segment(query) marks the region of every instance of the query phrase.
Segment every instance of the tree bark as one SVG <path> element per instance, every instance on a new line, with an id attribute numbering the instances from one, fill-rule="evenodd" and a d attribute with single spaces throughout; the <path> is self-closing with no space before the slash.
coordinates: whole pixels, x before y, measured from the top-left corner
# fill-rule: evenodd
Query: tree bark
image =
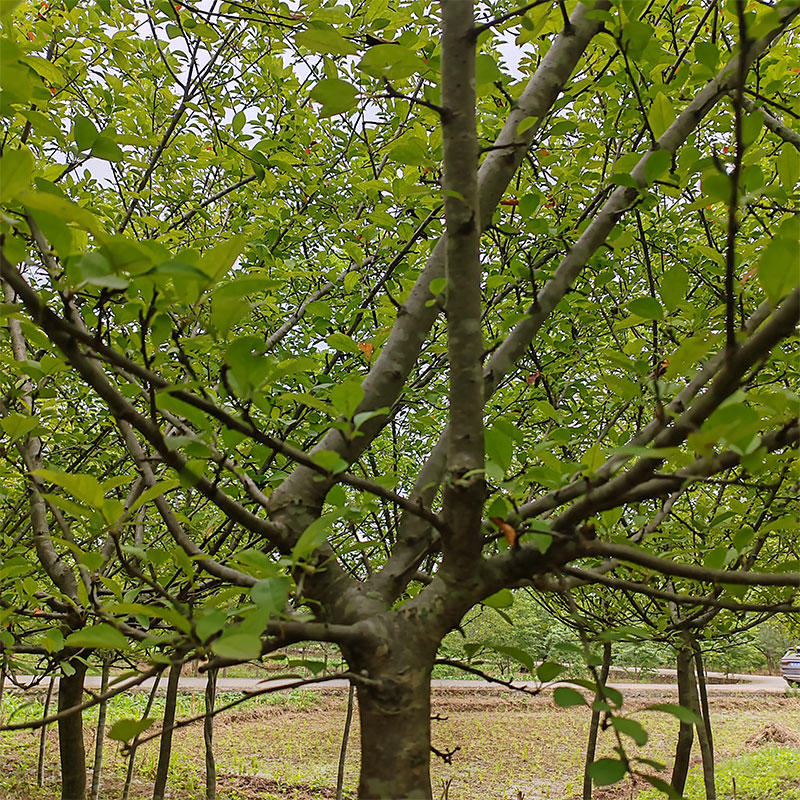
<path id="1" fill-rule="evenodd" d="M 379 689 L 360 686 L 358 692 L 362 758 L 359 791 L 360 800 L 431 800 L 432 794 L 429 770 L 430 750 L 430 672 L 424 675 L 396 677 L 390 685 Z"/>
<path id="2" fill-rule="evenodd" d="M 696 710 L 701 719 L 701 724 L 697 725 L 699 743 L 701 750 L 704 785 L 706 794 L 706 800 L 716 800 L 715 765 L 710 718 L 706 686 L 705 673 L 703 666 L 702 655 L 696 641 L 692 638 L 692 646 L 699 697 L 696 697 Z"/>
<path id="3" fill-rule="evenodd" d="M 681 721 L 679 730 L 671 782 L 673 788 L 682 795 L 685 787 L 694 737 L 692 724 Z M 679 705 L 688 708 L 692 708 L 691 697 L 691 689 L 694 682 L 692 655 L 688 648 L 680 647 L 677 653 L 677 680 Z"/>
<path id="4" fill-rule="evenodd" d="M 379 636 L 369 643 L 345 654 L 353 673 L 363 675 L 366 680 L 357 682 L 358 707 L 361 736 L 361 768 L 358 797 L 362 800 L 431 800 L 432 794 L 429 769 L 431 748 L 430 735 L 430 680 L 438 641 L 429 635 L 421 636 L 415 625 L 385 617 L 374 620 Z"/>
<path id="5" fill-rule="evenodd" d="M 126 774 L 121 800 L 128 800 L 133 777 L 135 758 L 139 738 L 138 736 L 133 739 L 131 745 Z M 151 709 L 155 698 L 160 681 L 162 673 L 159 672 L 154 678 L 153 686 L 149 695 L 147 703 L 142 716 L 142 720 L 147 719 Z"/>
<path id="6" fill-rule="evenodd" d="M 213 747 L 214 709 L 216 694 L 217 677 L 219 668 L 208 669 L 205 696 L 205 716 L 204 721 L 205 765 L 206 769 L 205 783 L 206 789 L 206 800 L 216 800 L 216 766 Z"/>
<path id="7" fill-rule="evenodd" d="M 164 800 L 169 771 L 173 730 L 177 701 L 179 679 L 183 662 L 178 661 L 170 667 L 168 678 L 162 733 L 160 739 L 159 755 L 153 793 L 153 800 Z"/>
<path id="8" fill-rule="evenodd" d="M 583 785 L 583 800 L 592 800 L 592 780 L 589 770 L 595 758 L 601 712 L 593 709 L 590 725 L 585 761 Z M 601 688 L 605 687 L 610 670 L 612 650 L 611 642 L 604 642 L 600 679 Z M 602 699 L 602 692 L 598 690 L 596 694 L 596 699 Z"/>
<path id="9" fill-rule="evenodd" d="M 58 719 L 59 746 L 62 783 L 61 800 L 86 800 L 86 763 L 83 730 L 83 719 L 81 710 Z M 82 700 L 86 664 L 78 658 L 71 658 L 67 663 L 74 671 L 72 675 L 61 674 L 59 682 L 58 705 L 58 712 L 62 713 L 80 704 Z"/>
<path id="10" fill-rule="evenodd" d="M 0 663 L 0 724 L 2 724 L 3 718 L 3 700 L 6 676 L 7 656 L 4 652 L 2 660 Z"/>
<path id="11" fill-rule="evenodd" d="M 92 778 L 90 794 L 90 800 L 99 800 L 103 758 L 105 723 L 106 725 L 107 699 L 103 699 L 99 704 Z M 102 664 L 101 685 L 100 694 L 104 695 L 108 687 L 110 668 L 110 658 L 105 658 Z"/>
<path id="12" fill-rule="evenodd" d="M 47 725 L 43 725 L 40 732 L 40 737 L 38 753 L 37 772 L 37 786 L 42 788 L 44 781 L 44 762 L 46 742 Z M 51 676 L 48 686 L 42 716 L 45 720 L 49 713 L 55 681 L 55 676 Z"/>
<path id="13" fill-rule="evenodd" d="M 336 794 L 335 796 L 336 800 L 342 800 L 344 777 L 346 755 L 351 725 L 354 702 L 354 686 L 351 681 L 349 689 L 346 715 L 340 751 L 337 778 Z"/>

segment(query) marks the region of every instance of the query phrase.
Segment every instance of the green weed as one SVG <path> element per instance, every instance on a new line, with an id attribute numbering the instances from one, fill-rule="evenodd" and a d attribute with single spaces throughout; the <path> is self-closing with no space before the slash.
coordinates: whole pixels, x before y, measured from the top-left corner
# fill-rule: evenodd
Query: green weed
<path id="1" fill-rule="evenodd" d="M 717 791 L 719 800 L 800 800 L 800 750 L 773 745 L 760 748 L 755 752 L 722 762 L 717 768 Z M 705 795 L 700 767 L 695 767 L 689 774 L 685 794 L 687 800 L 703 800 Z M 661 800 L 665 796 L 654 790 L 647 790 L 639 795 L 638 800 Z"/>

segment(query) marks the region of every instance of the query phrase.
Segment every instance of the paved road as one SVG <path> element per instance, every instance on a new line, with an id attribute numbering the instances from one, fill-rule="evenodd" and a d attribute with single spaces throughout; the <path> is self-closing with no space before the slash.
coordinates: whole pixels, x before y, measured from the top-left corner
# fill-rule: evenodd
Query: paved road
<path id="1" fill-rule="evenodd" d="M 728 677 L 737 683 L 709 683 L 707 687 L 709 694 L 719 695 L 749 693 L 780 695 L 785 694 L 786 684 L 783 679 L 773 676 L 735 674 Z M 219 677 L 217 684 L 217 692 L 252 692 L 292 684 L 292 680 L 260 680 L 252 678 L 237 678 Z M 509 691 L 500 685 L 478 680 L 433 679 L 432 684 L 434 691 L 455 691 L 464 692 Z M 623 692 L 636 692 L 661 694 L 678 692 L 674 682 L 649 683 L 618 681 L 611 680 L 608 685 Z M 202 677 L 187 677 L 180 678 L 180 690 L 186 692 L 200 692 L 205 689 L 206 679 Z M 346 689 L 349 685 L 346 680 L 336 679 L 302 687 L 309 690 L 338 691 Z M 87 676 L 85 684 L 87 689 L 96 690 L 100 688 L 100 676 Z M 35 676 L 18 676 L 16 681 L 25 686 L 37 685 Z M 152 688 L 153 679 L 149 679 L 133 687 L 129 691 L 146 691 Z M 674 677 L 675 671 L 664 669 L 655 671 L 666 678 Z M 518 681 L 515 685 L 534 688 L 538 685 L 534 682 Z M 725 676 L 719 673 L 709 673 L 709 680 L 722 680 Z M 165 691 L 166 681 L 162 679 L 158 690 Z M 7 682 L 7 689 L 12 692 L 17 688 Z M 38 683 L 37 689 L 45 689 L 45 681 Z M 555 683 L 550 688 L 565 684 Z"/>

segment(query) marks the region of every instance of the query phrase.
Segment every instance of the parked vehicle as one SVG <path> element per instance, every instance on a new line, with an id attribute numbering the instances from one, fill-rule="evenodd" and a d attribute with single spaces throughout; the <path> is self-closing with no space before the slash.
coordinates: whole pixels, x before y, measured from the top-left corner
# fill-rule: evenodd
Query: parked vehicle
<path id="1" fill-rule="evenodd" d="M 781 675 L 787 682 L 791 686 L 796 686 L 800 687 L 800 645 L 789 649 L 784 655 L 781 660 L 780 669 Z"/>

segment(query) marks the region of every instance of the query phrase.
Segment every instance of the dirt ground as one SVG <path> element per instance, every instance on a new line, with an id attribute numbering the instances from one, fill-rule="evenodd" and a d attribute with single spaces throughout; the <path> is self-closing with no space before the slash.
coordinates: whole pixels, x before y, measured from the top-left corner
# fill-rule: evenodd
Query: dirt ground
<path id="1" fill-rule="evenodd" d="M 433 746 L 444 753 L 456 749 L 449 765 L 434 756 L 432 767 L 434 797 L 457 800 L 566 800 L 580 792 L 583 754 L 589 717 L 587 708 L 557 709 L 550 698 L 500 694 L 471 694 L 463 692 L 433 694 Z M 345 693 L 327 692 L 307 697 L 302 703 L 243 708 L 218 717 L 215 732 L 219 800 L 319 800 L 333 798 L 346 702 Z M 747 740 L 772 723 L 800 735 L 800 699 L 748 694 L 710 697 L 718 761 L 748 751 Z M 48 732 L 44 788 L 36 788 L 36 760 L 39 732 L 0 733 L 0 800 L 58 800 L 56 732 Z M 200 800 L 203 796 L 203 745 L 200 725 L 176 731 L 168 796 L 174 800 Z M 642 723 L 651 736 L 641 749 L 631 742 L 628 757 L 639 756 L 670 764 L 678 723 L 671 716 L 644 709 L 648 704 L 670 701 L 670 696 L 658 697 L 630 692 L 625 697 L 625 712 Z M 107 740 L 101 800 L 119 800 L 126 766 L 118 743 Z M 152 741 L 138 750 L 136 777 L 129 800 L 150 800 L 158 746 Z M 358 727 L 354 720 L 345 771 L 346 796 L 352 797 L 357 783 L 359 742 Z M 602 791 L 604 800 L 636 797 L 637 788 L 627 785 Z M 614 739 L 608 730 L 602 736 L 598 756 L 613 755 Z M 87 735 L 87 750 L 92 750 L 94 733 Z"/>

